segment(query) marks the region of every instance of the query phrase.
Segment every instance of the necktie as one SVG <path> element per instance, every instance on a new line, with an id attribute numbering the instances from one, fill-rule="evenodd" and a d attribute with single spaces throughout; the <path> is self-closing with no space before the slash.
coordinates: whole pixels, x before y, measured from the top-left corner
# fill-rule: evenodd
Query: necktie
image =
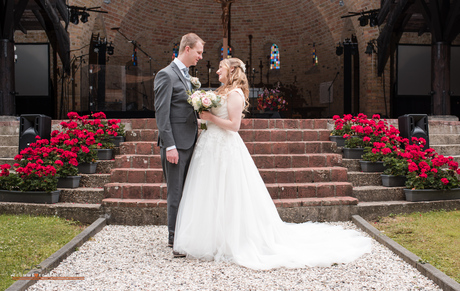
<path id="1" fill-rule="evenodd" d="M 185 78 L 189 81 L 190 81 L 189 69 L 188 68 L 184 68 L 181 70 L 183 70 Z"/>

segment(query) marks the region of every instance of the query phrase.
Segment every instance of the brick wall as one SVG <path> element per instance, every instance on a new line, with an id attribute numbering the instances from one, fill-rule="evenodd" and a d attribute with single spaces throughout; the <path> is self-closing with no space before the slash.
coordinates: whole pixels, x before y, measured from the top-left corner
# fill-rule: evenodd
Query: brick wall
<path id="1" fill-rule="evenodd" d="M 378 37 L 379 33 L 378 28 L 360 27 L 357 17 L 347 18 L 339 18 L 347 13 L 379 8 L 380 0 L 364 0 L 346 1 L 344 6 L 339 6 L 339 0 L 314 0 L 310 1 L 288 0 L 253 0 L 251 1 L 236 1 L 232 4 L 231 29 L 231 44 L 234 56 L 240 58 L 246 63 L 249 59 L 249 35 L 252 35 L 252 66 L 256 72 L 254 80 L 258 85 L 262 73 L 262 82 L 267 84 L 268 58 L 271 43 L 276 43 L 280 50 L 281 70 L 269 72 L 268 83 L 280 82 L 285 85 L 296 85 L 299 89 L 299 93 L 307 106 L 323 106 L 322 116 L 328 115 L 327 104 L 320 104 L 319 99 L 320 83 L 332 80 L 337 72 L 341 72 L 334 85 L 334 101 L 331 105 L 332 114 L 343 114 L 343 56 L 336 56 L 335 49 L 338 42 L 355 35 L 358 41 L 359 57 L 360 90 L 359 111 L 368 114 L 390 112 L 390 88 L 392 80 L 392 61 L 387 63 L 384 76 L 377 76 L 377 54 L 367 55 L 364 52 L 369 41 Z M 196 68 L 198 76 L 205 86 L 208 81 L 207 61 L 211 66 L 210 82 L 214 84 L 219 83 L 216 74 L 220 57 L 220 48 L 222 44 L 221 6 L 212 0 L 195 0 L 191 1 L 177 0 L 112 0 L 109 5 L 100 0 L 69 1 L 69 5 L 92 7 L 101 6 L 108 14 L 91 13 L 88 23 L 75 25 L 70 24 L 68 29 L 71 40 L 71 57 L 87 54 L 91 33 L 98 33 L 114 43 L 115 55 L 108 57 L 108 65 L 114 67 L 127 65 L 130 61 L 133 47 L 119 32 L 110 28 L 120 27 L 120 32 L 139 43 L 143 49 L 154 59 L 150 62 L 142 52 L 138 52 L 139 74 L 145 81 L 141 91 L 145 90 L 151 100 L 152 82 L 150 71 L 156 72 L 171 62 L 173 43 L 178 43 L 183 34 L 194 31 L 206 41 L 204 58 Z M 33 42 L 46 40 L 44 33 L 30 33 L 26 36 L 17 31 L 15 42 Z M 404 34 L 401 41 L 405 43 L 430 43 L 430 35 Z M 80 73 L 75 76 L 77 85 L 74 108 L 80 109 Z M 312 65 L 312 52 L 314 44 L 319 61 L 319 66 Z M 145 105 L 153 109 L 153 103 L 150 99 Z M 261 72 L 259 67 L 261 61 L 264 66 Z M 455 42 L 460 44 L 460 37 Z M 110 80 L 111 85 L 117 81 Z"/>

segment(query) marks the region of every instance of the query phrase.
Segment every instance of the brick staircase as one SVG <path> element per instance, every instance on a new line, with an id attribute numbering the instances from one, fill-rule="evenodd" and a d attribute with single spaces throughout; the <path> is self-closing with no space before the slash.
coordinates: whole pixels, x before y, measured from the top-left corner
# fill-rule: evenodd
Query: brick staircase
<path id="1" fill-rule="evenodd" d="M 327 127 L 327 120 L 285 120 L 263 119 L 249 119 L 243 121 L 240 134 L 260 171 L 275 205 L 279 208 L 314 207 L 321 206 L 348 206 L 357 204 L 358 200 L 352 197 L 352 184 L 347 181 L 347 169 L 341 166 L 342 159 L 341 154 L 336 153 L 337 148 L 335 144 L 329 141 L 329 131 Z M 165 208 L 167 188 L 162 173 L 159 149 L 156 145 L 158 132 L 156 128 L 155 120 L 151 119 L 132 120 L 132 129 L 127 136 L 127 141 L 120 146 L 120 155 L 115 158 L 115 165 L 111 172 L 111 183 L 105 184 L 105 198 L 102 202 L 105 208 L 110 209 L 113 217 L 118 223 L 137 224 L 137 220 L 145 218 L 151 211 L 145 208 Z M 133 215 L 120 217 L 118 213 L 131 211 Z M 141 211 L 133 211 L 134 207 Z"/>
<path id="2" fill-rule="evenodd" d="M 359 214 L 369 219 L 400 212 L 423 211 L 440 208 L 459 207 L 458 203 L 453 206 L 447 203 L 415 203 L 405 202 L 403 187 L 390 188 L 381 186 L 380 173 L 363 173 L 357 160 L 342 159 L 341 148 L 337 148 L 335 143 L 329 142 L 329 133 L 333 126 L 332 120 L 319 119 L 313 120 L 249 119 L 243 121 L 240 133 L 248 148 L 283 220 L 292 222 L 349 220 L 352 214 Z M 154 119 L 122 120 L 127 130 L 127 139 L 120 147 L 115 149 L 115 160 L 98 161 L 96 174 L 83 175 L 78 189 L 61 189 L 60 202 L 52 205 L 47 205 L 20 203 L 0 203 L 0 213 L 24 213 L 62 216 L 87 223 L 91 223 L 101 215 L 110 215 L 109 222 L 113 224 L 141 225 L 146 224 L 166 224 L 166 189 L 161 168 L 159 149 L 156 145 L 158 131 Z M 460 122 L 430 121 L 430 145 L 441 153 L 454 156 L 460 162 Z M 19 125 L 19 121 L 0 120 L 0 164 L 14 164 L 13 157 L 17 154 Z M 55 120 L 53 124 L 54 130 L 61 121 Z"/>

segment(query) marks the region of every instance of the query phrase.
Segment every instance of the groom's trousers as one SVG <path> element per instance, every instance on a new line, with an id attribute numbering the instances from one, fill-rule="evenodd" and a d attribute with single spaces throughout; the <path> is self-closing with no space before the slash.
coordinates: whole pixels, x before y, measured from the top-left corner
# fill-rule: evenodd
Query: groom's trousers
<path id="1" fill-rule="evenodd" d="M 167 207 L 168 223 L 169 239 L 173 238 L 175 229 L 177 214 L 187 173 L 190 163 L 194 148 L 194 146 L 186 150 L 177 149 L 179 156 L 179 160 L 178 164 L 172 164 L 166 160 L 166 149 L 161 147 L 161 158 L 163 170 L 167 185 Z"/>

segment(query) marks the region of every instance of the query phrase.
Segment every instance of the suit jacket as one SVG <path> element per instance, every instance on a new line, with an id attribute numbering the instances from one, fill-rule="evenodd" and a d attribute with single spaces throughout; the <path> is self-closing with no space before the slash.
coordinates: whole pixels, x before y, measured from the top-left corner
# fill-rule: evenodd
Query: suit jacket
<path id="1" fill-rule="evenodd" d="M 157 126 L 159 130 L 158 145 L 166 148 L 176 144 L 176 149 L 188 149 L 192 147 L 196 140 L 198 131 L 197 126 L 197 118 L 192 106 L 187 101 L 188 97 L 187 90 L 189 90 L 189 81 L 185 79 L 182 73 L 174 62 L 157 73 L 154 82 L 155 102 L 156 118 Z"/>

